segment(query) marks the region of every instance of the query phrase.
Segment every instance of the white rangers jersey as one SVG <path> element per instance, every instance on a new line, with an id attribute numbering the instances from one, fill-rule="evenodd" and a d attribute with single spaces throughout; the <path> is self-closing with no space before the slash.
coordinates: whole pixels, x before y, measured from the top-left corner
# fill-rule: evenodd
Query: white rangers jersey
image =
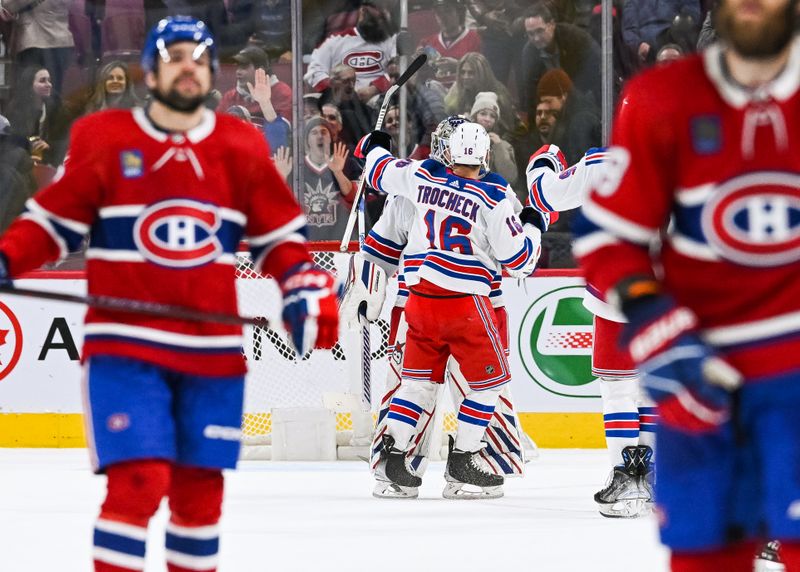
<path id="1" fill-rule="evenodd" d="M 558 173 L 554 171 L 548 166 L 527 169 L 526 178 L 530 205 L 543 213 L 560 212 L 577 208 L 583 204 L 592 189 L 603 184 L 605 173 L 603 165 L 606 159 L 606 150 L 602 148 L 592 148 L 574 165 Z M 584 306 L 593 314 L 611 321 L 624 322 L 625 318 L 618 310 L 603 300 L 602 295 L 588 283 L 584 299 Z"/>
<path id="2" fill-rule="evenodd" d="M 356 90 L 374 84 L 383 92 L 390 85 L 386 70 L 389 60 L 396 55 L 396 36 L 392 36 L 380 43 L 370 43 L 363 39 L 355 27 L 346 32 L 329 37 L 312 52 L 308 69 L 303 79 L 316 91 L 321 91 L 328 86 L 331 71 L 336 65 L 345 64 L 356 70 Z"/>
<path id="3" fill-rule="evenodd" d="M 539 246 L 526 232 L 514 211 L 514 207 L 506 192 L 513 192 L 502 178 L 491 173 L 480 180 L 462 179 L 434 160 L 414 161 L 396 159 L 384 149 L 376 148 L 368 153 L 365 171 L 368 183 L 377 190 L 404 197 L 413 210 L 400 203 L 376 232 L 370 233 L 364 252 L 383 266 L 390 265 L 403 253 L 403 275 L 409 288 L 424 279 L 450 291 L 489 296 L 493 288 L 499 289 L 500 281 L 498 262 L 512 273 L 521 271 L 538 258 Z M 403 234 L 407 239 L 404 251 Z"/>

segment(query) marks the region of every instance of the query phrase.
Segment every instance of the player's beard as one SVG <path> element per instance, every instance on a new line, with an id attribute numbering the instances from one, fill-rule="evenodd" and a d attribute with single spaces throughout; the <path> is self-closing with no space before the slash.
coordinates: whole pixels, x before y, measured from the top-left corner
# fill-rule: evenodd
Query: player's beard
<path id="1" fill-rule="evenodd" d="M 151 90 L 153 97 L 158 101 L 174 111 L 188 114 L 192 113 L 198 109 L 206 100 L 207 94 L 189 97 L 180 94 L 174 85 L 165 94 L 157 87 Z"/>
<path id="2" fill-rule="evenodd" d="M 792 40 L 794 33 L 796 2 L 790 1 L 784 10 L 769 15 L 761 26 L 755 26 L 748 22 L 744 23 L 736 18 L 735 9 L 728 3 L 723 2 L 718 9 L 715 19 L 715 27 L 720 36 L 728 41 L 735 51 L 745 58 L 760 59 L 768 59 L 781 53 Z"/>

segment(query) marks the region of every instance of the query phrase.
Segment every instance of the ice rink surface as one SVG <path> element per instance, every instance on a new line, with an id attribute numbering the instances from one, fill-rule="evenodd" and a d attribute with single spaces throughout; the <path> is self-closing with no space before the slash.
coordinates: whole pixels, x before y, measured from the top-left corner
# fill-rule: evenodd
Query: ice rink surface
<path id="1" fill-rule="evenodd" d="M 658 543 L 654 516 L 634 520 L 606 519 L 597 514 L 591 497 L 607 477 L 606 452 L 598 450 L 541 450 L 539 458 L 528 463 L 525 479 L 508 479 L 505 498 L 489 501 L 448 501 L 441 497 L 444 463 L 435 463 L 428 469 L 418 501 L 382 500 L 371 498 L 372 480 L 364 462 L 300 463 L 241 462 L 239 471 L 227 473 L 227 490 L 223 516 L 220 572 L 345 571 L 373 572 L 517 570 L 527 572 L 666 572 L 668 554 Z M 92 526 L 104 493 L 105 478 L 90 474 L 86 450 L 30 449 L 0 449 L 0 572 L 89 572 Z M 163 533 L 167 516 L 163 507 L 150 526 L 147 572 L 163 572 Z"/>

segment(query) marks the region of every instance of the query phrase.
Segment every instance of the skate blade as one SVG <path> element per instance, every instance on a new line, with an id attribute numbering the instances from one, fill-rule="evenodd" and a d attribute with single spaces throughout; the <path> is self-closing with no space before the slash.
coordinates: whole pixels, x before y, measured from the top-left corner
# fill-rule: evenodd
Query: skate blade
<path id="1" fill-rule="evenodd" d="M 372 497 L 384 499 L 414 499 L 418 498 L 418 487 L 404 487 L 391 482 L 378 481 L 375 485 L 372 493 Z"/>
<path id="2" fill-rule="evenodd" d="M 642 499 L 633 499 L 629 500 L 621 500 L 614 503 L 598 503 L 598 509 L 601 515 L 608 518 L 636 518 L 648 515 L 652 512 L 652 504 Z"/>
<path id="3" fill-rule="evenodd" d="M 495 499 L 503 497 L 504 493 L 502 485 L 493 487 L 479 487 L 462 483 L 447 482 L 442 494 L 445 499 L 454 500 L 468 500 Z"/>

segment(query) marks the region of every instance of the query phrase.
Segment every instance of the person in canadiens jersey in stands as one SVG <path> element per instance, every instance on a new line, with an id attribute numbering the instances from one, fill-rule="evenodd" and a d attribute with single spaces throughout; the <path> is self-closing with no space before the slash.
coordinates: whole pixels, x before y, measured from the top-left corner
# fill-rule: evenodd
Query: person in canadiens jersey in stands
<path id="1" fill-rule="evenodd" d="M 467 122 L 457 126 L 450 137 L 451 169 L 434 160 L 412 161 L 397 159 L 390 154 L 390 135 L 377 130 L 364 137 L 357 147 L 357 153 L 366 156 L 366 179 L 373 188 L 410 200 L 415 211 L 404 254 L 404 276 L 410 292 L 405 312 L 408 327 L 402 371 L 402 383 L 390 402 L 383 448 L 386 455 L 385 476 L 399 487 L 419 487 L 421 480 L 408 465 L 407 451 L 412 448 L 417 422 L 427 402 L 430 384 L 443 384 L 448 357 L 454 356 L 472 393 L 459 406 L 457 437 L 451 441 L 447 465 L 445 496 L 454 499 L 465 486 L 480 488 L 485 497 L 499 496 L 504 477 L 484 470 L 480 458 L 483 437 L 503 386 L 510 380 L 510 369 L 489 297 L 499 261 L 511 276 L 524 277 L 532 273 L 539 255 L 542 217 L 530 207 L 517 216 L 505 190 L 508 185 L 503 180 L 479 178 L 488 158 L 490 140 L 483 126 Z"/>
<path id="2" fill-rule="evenodd" d="M 215 41 L 202 21 L 180 16 L 163 20 L 151 31 L 142 54 L 142 66 L 153 101 L 144 109 L 102 111 L 83 118 L 74 125 L 67 159 L 56 181 L 27 202 L 26 210 L 0 239 L 0 283 L 59 259 L 82 246 L 85 235 L 89 234 L 86 271 L 89 294 L 182 307 L 199 312 L 236 313 L 235 256 L 240 240 L 247 239 L 256 268 L 276 278 L 284 295 L 283 317 L 297 351 L 304 354 L 314 347 L 331 347 L 337 339 L 338 319 L 333 277 L 314 267 L 304 239 L 305 216 L 273 164 L 262 134 L 233 117 L 215 114 L 202 106 L 218 67 Z M 238 459 L 245 373 L 240 326 L 92 308 L 87 311 L 84 342 L 86 429 L 94 470 L 107 474 L 107 493 L 94 529 L 94 568 L 96 572 L 131 572 L 144 570 L 148 522 L 166 496 L 171 514 L 166 530 L 166 559 L 169 572 L 217 570 L 224 468 L 234 468 Z"/>

